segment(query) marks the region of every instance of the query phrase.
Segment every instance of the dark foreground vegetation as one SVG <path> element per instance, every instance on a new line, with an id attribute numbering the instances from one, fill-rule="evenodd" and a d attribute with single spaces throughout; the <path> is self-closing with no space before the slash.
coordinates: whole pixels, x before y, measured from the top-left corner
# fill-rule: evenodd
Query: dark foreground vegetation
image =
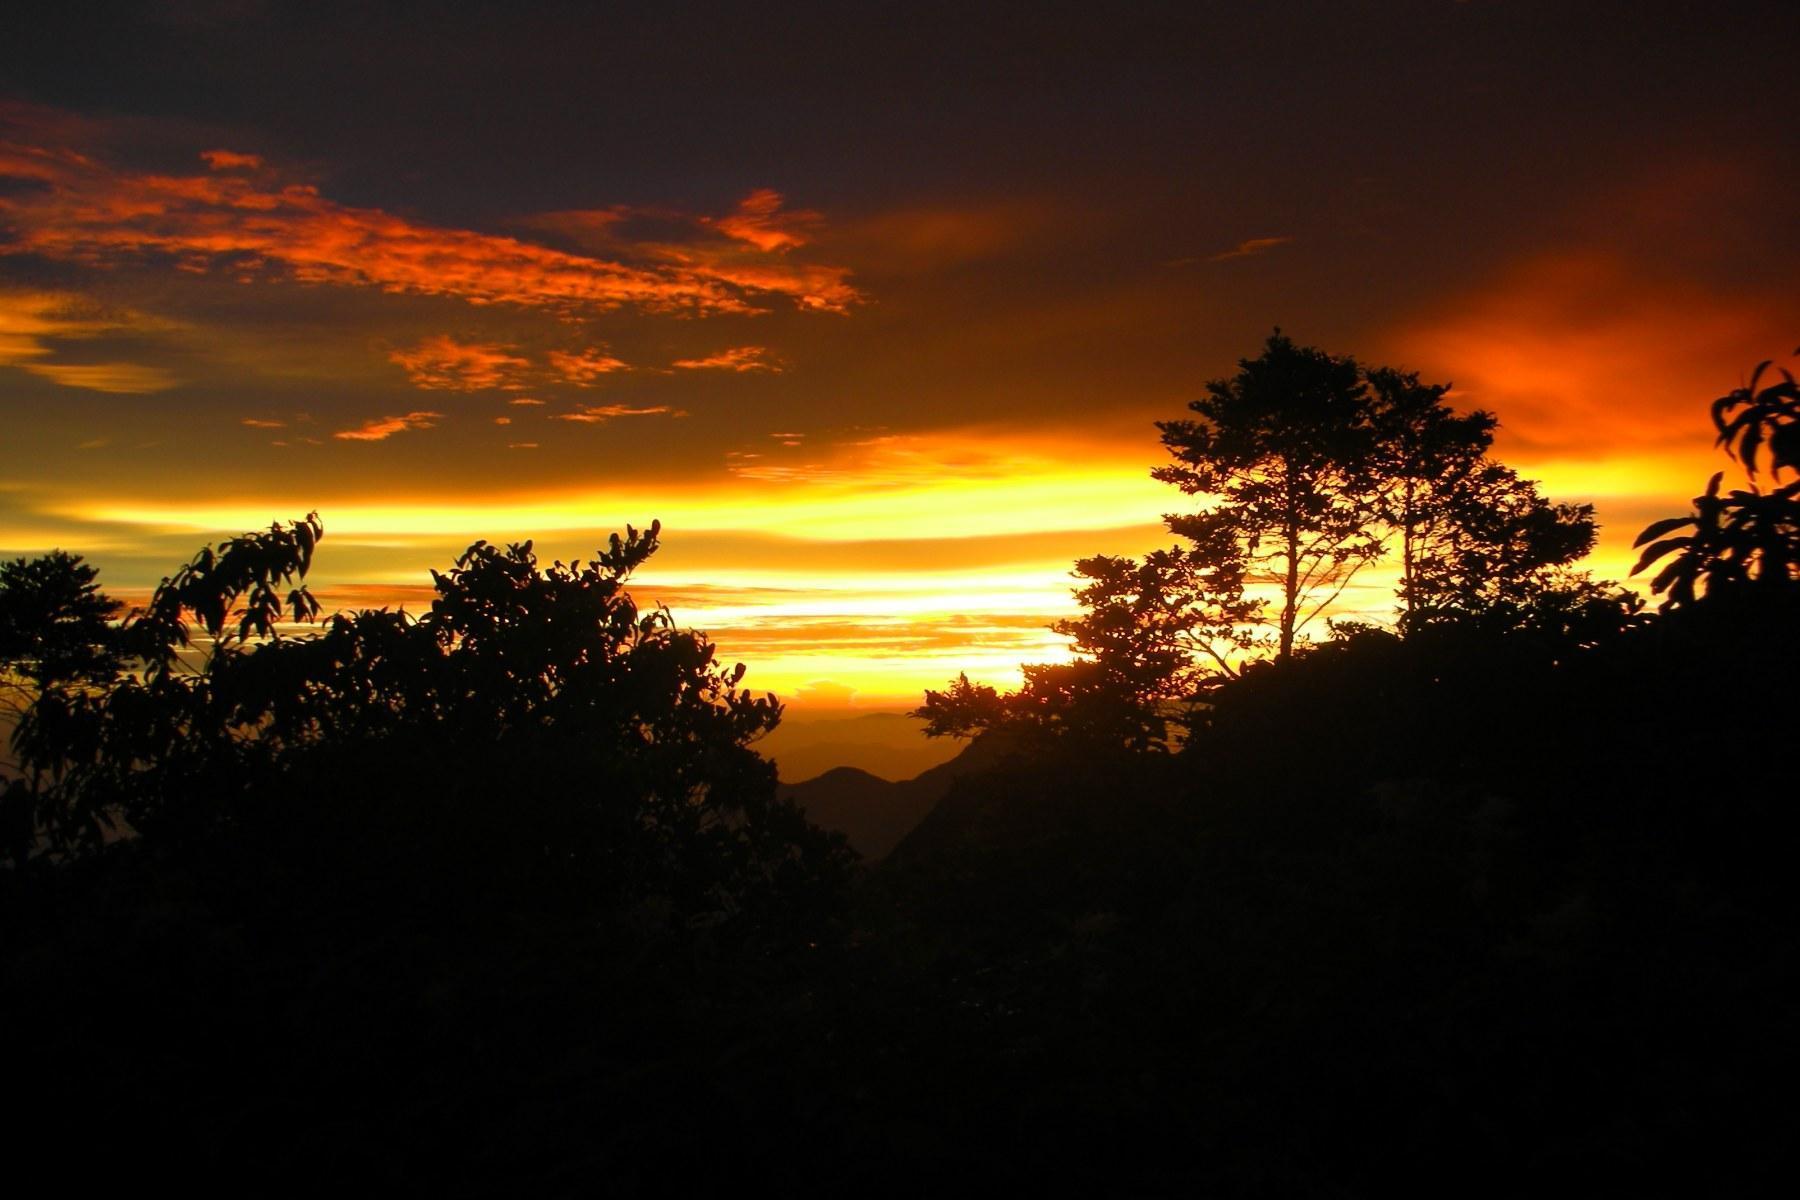
<path id="1" fill-rule="evenodd" d="M 164 1180 L 261 1192 L 317 1181 L 442 1194 L 678 1193 L 700 1185 L 887 1193 L 981 1186 L 1108 1194 L 1333 1195 L 1773 1191 L 1794 1175 L 1800 1030 L 1793 875 L 1800 614 L 1800 400 L 1791 379 L 1726 396 L 1713 418 L 1747 482 L 1645 532 L 1660 611 L 1569 572 L 1592 537 L 1591 513 L 1550 504 L 1486 455 L 1492 418 L 1449 414 L 1437 390 L 1277 339 L 1165 432 L 1177 465 L 1166 477 L 1215 504 L 1170 524 L 1184 543 L 1148 560 L 1086 559 L 1075 663 L 1034 668 L 1012 696 L 960 681 L 921 709 L 935 732 L 977 736 L 949 792 L 880 863 L 857 865 L 843 838 L 810 825 L 753 746 L 780 713 L 663 613 L 639 613 L 623 586 L 658 534 L 630 531 L 589 564 L 540 566 L 528 547 L 476 546 L 444 576 L 428 612 L 333 616 L 316 637 L 264 639 L 278 617 L 316 615 L 302 582 L 321 528 L 313 518 L 206 550 L 123 624 L 80 560 L 60 555 L 0 567 L 0 652 L 19 725 L 4 803 L 9 865 L 0 872 L 0 996 L 13 1161 L 77 1185 Z M 1304 623 L 1358 567 L 1398 540 L 1406 551 L 1397 630 L 1342 625 L 1308 642 Z M 1245 586 L 1273 581 L 1277 601 L 1259 605 Z"/>

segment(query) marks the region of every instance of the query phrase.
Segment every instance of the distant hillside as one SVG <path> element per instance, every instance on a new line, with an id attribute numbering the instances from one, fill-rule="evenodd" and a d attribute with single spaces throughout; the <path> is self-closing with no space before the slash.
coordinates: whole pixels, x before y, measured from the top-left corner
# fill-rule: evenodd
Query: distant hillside
<path id="1" fill-rule="evenodd" d="M 837 767 L 804 782 L 781 784 L 780 794 L 801 804 L 814 824 L 846 834 L 855 850 L 866 860 L 881 859 L 932 811 L 959 777 L 994 766 L 1005 754 L 997 742 L 985 737 L 970 743 L 952 758 L 901 782 L 892 782 L 855 767 Z M 953 752 L 957 744 L 943 740 Z"/>
<path id="2" fill-rule="evenodd" d="M 926 739 L 922 723 L 898 710 L 861 713 L 845 709 L 828 709 L 818 716 L 803 710 L 786 714 L 778 727 L 755 744 L 760 753 L 776 762 L 781 779 L 791 782 L 811 779 L 840 767 L 852 767 L 887 781 L 907 780 L 956 756 L 959 744 L 947 739 Z"/>

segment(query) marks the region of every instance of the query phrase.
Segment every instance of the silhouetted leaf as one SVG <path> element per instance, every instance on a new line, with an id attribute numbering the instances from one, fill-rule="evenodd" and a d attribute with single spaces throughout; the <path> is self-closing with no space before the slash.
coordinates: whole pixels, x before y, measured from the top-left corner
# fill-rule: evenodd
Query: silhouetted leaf
<path id="1" fill-rule="evenodd" d="M 1639 534 L 1633 544 L 1634 548 L 1640 546 L 1669 532 L 1674 529 L 1695 524 L 1695 519 L 1691 516 L 1664 519 L 1653 523 Z"/>

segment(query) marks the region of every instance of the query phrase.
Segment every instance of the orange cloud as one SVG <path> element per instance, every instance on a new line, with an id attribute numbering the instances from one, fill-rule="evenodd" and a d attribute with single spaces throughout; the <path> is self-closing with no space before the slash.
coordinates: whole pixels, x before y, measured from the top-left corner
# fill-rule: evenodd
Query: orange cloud
<path id="1" fill-rule="evenodd" d="M 562 251 L 514 238 L 416 222 L 381 210 L 338 204 L 310 184 L 256 181 L 235 172 L 254 165 L 255 156 L 215 150 L 202 155 L 213 171 L 194 176 L 135 173 L 117 169 L 66 146 L 41 144 L 42 134 L 66 133 L 67 126 L 15 106 L 0 114 L 0 120 L 37 140 L 0 140 L 0 179 L 15 185 L 0 191 L 0 221 L 11 233 L 0 254 L 25 254 L 107 268 L 161 256 L 188 270 L 230 269 L 237 278 L 286 277 L 304 283 L 370 287 L 393 293 L 451 296 L 476 304 L 503 303 L 574 310 L 626 307 L 702 314 L 755 312 L 767 297 L 785 296 L 804 309 L 841 312 L 860 298 L 844 268 L 754 261 L 714 248 L 687 249 L 652 243 L 626 247 L 633 263 Z M 781 239 L 799 214 L 760 213 L 755 206 L 725 219 L 766 242 Z"/>
<path id="2" fill-rule="evenodd" d="M 823 222 L 821 214 L 808 210 L 782 211 L 784 197 L 772 189 L 758 189 L 746 196 L 733 214 L 706 222 L 727 236 L 749 244 L 764 252 L 781 252 L 804 245 L 809 238 L 802 232 Z"/>
<path id="3" fill-rule="evenodd" d="M 1541 256 L 1517 266 L 1481 288 L 1403 326 L 1389 340 L 1401 359 L 1439 379 L 1454 379 L 1461 402 L 1492 410 L 1502 419 L 1505 438 L 1538 454 L 1575 452 L 1602 459 L 1622 447 L 1711 444 L 1705 404 L 1734 387 L 1753 363 L 1786 350 L 1800 324 L 1800 307 L 1778 296 L 1723 293 L 1687 280 L 1658 278 L 1616 256 L 1592 251 Z"/>
<path id="4" fill-rule="evenodd" d="M 590 386 L 601 375 L 629 369 L 629 364 L 605 352 L 603 348 L 591 348 L 573 352 L 551 351 L 548 355 L 548 360 L 552 369 L 569 382 L 584 387 Z"/>
<path id="5" fill-rule="evenodd" d="M 274 429 L 286 427 L 286 421 L 250 418 L 244 418 L 240 423 L 246 427 L 258 429 Z"/>
<path id="6" fill-rule="evenodd" d="M 259 156 L 251 154 L 243 154 L 221 149 L 202 151 L 200 156 L 212 170 L 218 171 L 241 170 L 260 170 L 263 165 L 263 159 Z"/>
<path id="7" fill-rule="evenodd" d="M 656 264 L 679 276 L 720 285 L 731 295 L 785 295 L 804 310 L 844 313 L 864 298 L 850 282 L 848 268 L 798 261 L 787 254 L 811 240 L 803 231 L 823 223 L 820 214 L 809 211 L 782 212 L 780 194 L 764 189 L 750 194 L 733 214 L 720 218 L 696 217 L 670 209 L 618 206 L 596 210 L 570 210 L 535 215 L 518 222 L 525 227 L 545 231 L 580 248 Z"/>
<path id="8" fill-rule="evenodd" d="M 1486 285 L 1396 329 L 1379 353 L 1438 380 L 1454 380 L 1453 404 L 1491 410 L 1499 417 L 1498 452 L 1557 500 L 1594 501 L 1602 532 L 1591 566 L 1602 576 L 1623 579 L 1636 557 L 1629 543 L 1651 519 L 1680 513 L 1711 472 L 1730 466 L 1714 445 L 1707 404 L 1740 384 L 1754 363 L 1790 349 L 1800 310 L 1792 298 L 1749 291 L 1730 293 L 1693 281 L 1661 275 L 1622 256 L 1589 251 L 1540 256 L 1502 273 Z"/>
<path id="9" fill-rule="evenodd" d="M 675 368 L 693 370 L 721 370 L 735 372 L 751 372 L 758 371 L 779 372 L 783 369 L 779 363 L 771 357 L 767 348 L 758 346 L 742 346 L 721 351 L 702 358 L 678 360 L 672 364 Z"/>
<path id="10" fill-rule="evenodd" d="M 449 335 L 438 335 L 423 340 L 409 349 L 397 349 L 389 353 L 388 358 L 405 369 L 411 383 L 417 388 L 468 391 L 495 389 L 514 390 L 524 386 L 518 376 L 531 365 L 527 360 L 507 352 L 509 348 L 489 343 L 459 342 Z"/>
<path id="11" fill-rule="evenodd" d="M 417 411 L 398 416 L 390 416 L 372 419 L 357 429 L 340 431 L 333 434 L 336 439 L 355 441 L 380 441 L 404 431 L 433 428 L 436 420 L 442 418 L 441 412 Z"/>
<path id="12" fill-rule="evenodd" d="M 554 414 L 552 419 L 571 422 L 595 424 L 602 423 L 617 417 L 667 414 L 676 417 L 686 416 L 684 412 L 665 406 L 633 407 L 625 405 L 587 406 L 568 413 Z"/>
<path id="13" fill-rule="evenodd" d="M 546 402 L 540 399 L 529 397 L 519 397 L 510 400 L 509 404 L 515 406 L 543 406 Z"/>

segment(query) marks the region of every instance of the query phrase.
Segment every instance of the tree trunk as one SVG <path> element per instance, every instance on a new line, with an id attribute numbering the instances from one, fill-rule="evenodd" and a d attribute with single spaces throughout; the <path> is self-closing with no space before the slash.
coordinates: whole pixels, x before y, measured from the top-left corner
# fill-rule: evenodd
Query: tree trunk
<path id="1" fill-rule="evenodd" d="M 1299 548 L 1299 532 L 1295 519 L 1290 515 L 1286 530 L 1286 554 L 1287 564 L 1284 588 L 1284 602 L 1281 622 L 1278 661 L 1286 661 L 1291 655 L 1294 641 L 1298 602 L 1299 580 L 1298 562 Z"/>

